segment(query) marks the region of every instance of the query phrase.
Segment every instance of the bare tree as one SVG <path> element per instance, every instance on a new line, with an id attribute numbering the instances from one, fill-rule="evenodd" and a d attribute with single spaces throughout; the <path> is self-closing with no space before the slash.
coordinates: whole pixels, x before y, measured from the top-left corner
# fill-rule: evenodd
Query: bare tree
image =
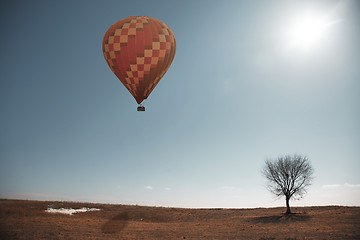
<path id="1" fill-rule="evenodd" d="M 292 199 L 298 199 L 303 197 L 306 192 L 308 186 L 311 184 L 312 180 L 313 169 L 307 157 L 305 156 L 294 154 L 296 155 L 287 155 L 279 157 L 274 160 L 268 159 L 265 161 L 265 165 L 262 171 L 262 173 L 268 181 L 268 189 L 274 194 L 278 197 L 285 196 L 287 209 L 286 214 L 291 214 L 289 202 Z"/>

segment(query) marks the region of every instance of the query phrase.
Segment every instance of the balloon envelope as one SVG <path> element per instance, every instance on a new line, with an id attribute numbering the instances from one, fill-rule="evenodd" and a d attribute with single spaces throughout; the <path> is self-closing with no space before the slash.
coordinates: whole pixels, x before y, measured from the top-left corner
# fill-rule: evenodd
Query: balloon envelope
<path id="1" fill-rule="evenodd" d="M 123 19 L 117 22 L 110 27 L 104 35 L 102 47 L 104 56 L 110 68 L 113 72 L 133 96 L 138 104 L 148 97 L 170 66 L 174 58 L 176 49 L 176 42 L 174 34 L 168 26 L 159 20 L 145 16 L 134 16 Z"/>

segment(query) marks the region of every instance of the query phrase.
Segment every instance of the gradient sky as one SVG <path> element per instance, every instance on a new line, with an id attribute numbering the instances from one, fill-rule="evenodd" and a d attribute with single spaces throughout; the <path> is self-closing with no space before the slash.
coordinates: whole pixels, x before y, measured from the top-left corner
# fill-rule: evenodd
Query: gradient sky
<path id="1" fill-rule="evenodd" d="M 233 207 L 240 208 L 285 205 L 284 199 L 276 200 L 266 189 L 266 182 L 260 171 L 266 158 L 275 158 L 280 155 L 297 153 L 307 155 L 315 170 L 315 180 L 304 199 L 290 203 L 294 205 L 360 205 L 360 26 L 360 5 L 358 1 L 309 0 L 249 1 L 98 1 L 92 0 L 80 1 L 1 1 L 0 12 L 1 35 L 0 40 L 0 108 L 0 197 L 7 198 L 85 201 L 180 207 Z M 108 28 L 118 20 L 135 15 L 145 15 L 164 21 L 174 32 L 177 43 L 176 56 L 169 70 L 145 103 L 146 112 L 137 112 L 135 100 L 110 70 L 102 55 L 102 39 Z M 299 45 L 289 36 L 297 21 L 308 14 L 327 17 L 328 25 L 315 44 L 308 46 Z"/>

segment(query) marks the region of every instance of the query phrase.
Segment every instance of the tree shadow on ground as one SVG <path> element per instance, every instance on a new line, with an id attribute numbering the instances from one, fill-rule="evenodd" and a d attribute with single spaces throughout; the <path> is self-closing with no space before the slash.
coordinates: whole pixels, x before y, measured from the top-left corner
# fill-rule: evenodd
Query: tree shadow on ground
<path id="1" fill-rule="evenodd" d="M 308 215 L 303 213 L 293 213 L 291 214 L 273 215 L 269 216 L 257 217 L 251 218 L 251 221 L 255 223 L 276 223 L 297 222 L 302 222 L 307 221 L 311 219 L 311 216 Z"/>
<path id="2" fill-rule="evenodd" d="M 102 226 L 102 232 L 105 233 L 115 233 L 119 232 L 124 229 L 127 223 L 128 218 L 129 220 L 128 214 L 126 211 L 115 216 L 107 222 Z"/>

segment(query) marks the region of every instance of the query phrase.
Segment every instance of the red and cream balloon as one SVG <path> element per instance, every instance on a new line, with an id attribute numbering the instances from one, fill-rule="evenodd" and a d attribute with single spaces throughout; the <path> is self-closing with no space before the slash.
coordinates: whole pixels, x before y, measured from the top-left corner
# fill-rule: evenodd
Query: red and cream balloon
<path id="1" fill-rule="evenodd" d="M 113 72 L 133 96 L 138 104 L 148 97 L 163 76 L 169 68 L 174 58 L 176 49 L 176 42 L 174 34 L 168 26 L 159 20 L 145 16 L 134 16 L 123 19 L 117 22 L 110 27 L 105 34 L 103 40 L 103 53 L 106 61 Z"/>

